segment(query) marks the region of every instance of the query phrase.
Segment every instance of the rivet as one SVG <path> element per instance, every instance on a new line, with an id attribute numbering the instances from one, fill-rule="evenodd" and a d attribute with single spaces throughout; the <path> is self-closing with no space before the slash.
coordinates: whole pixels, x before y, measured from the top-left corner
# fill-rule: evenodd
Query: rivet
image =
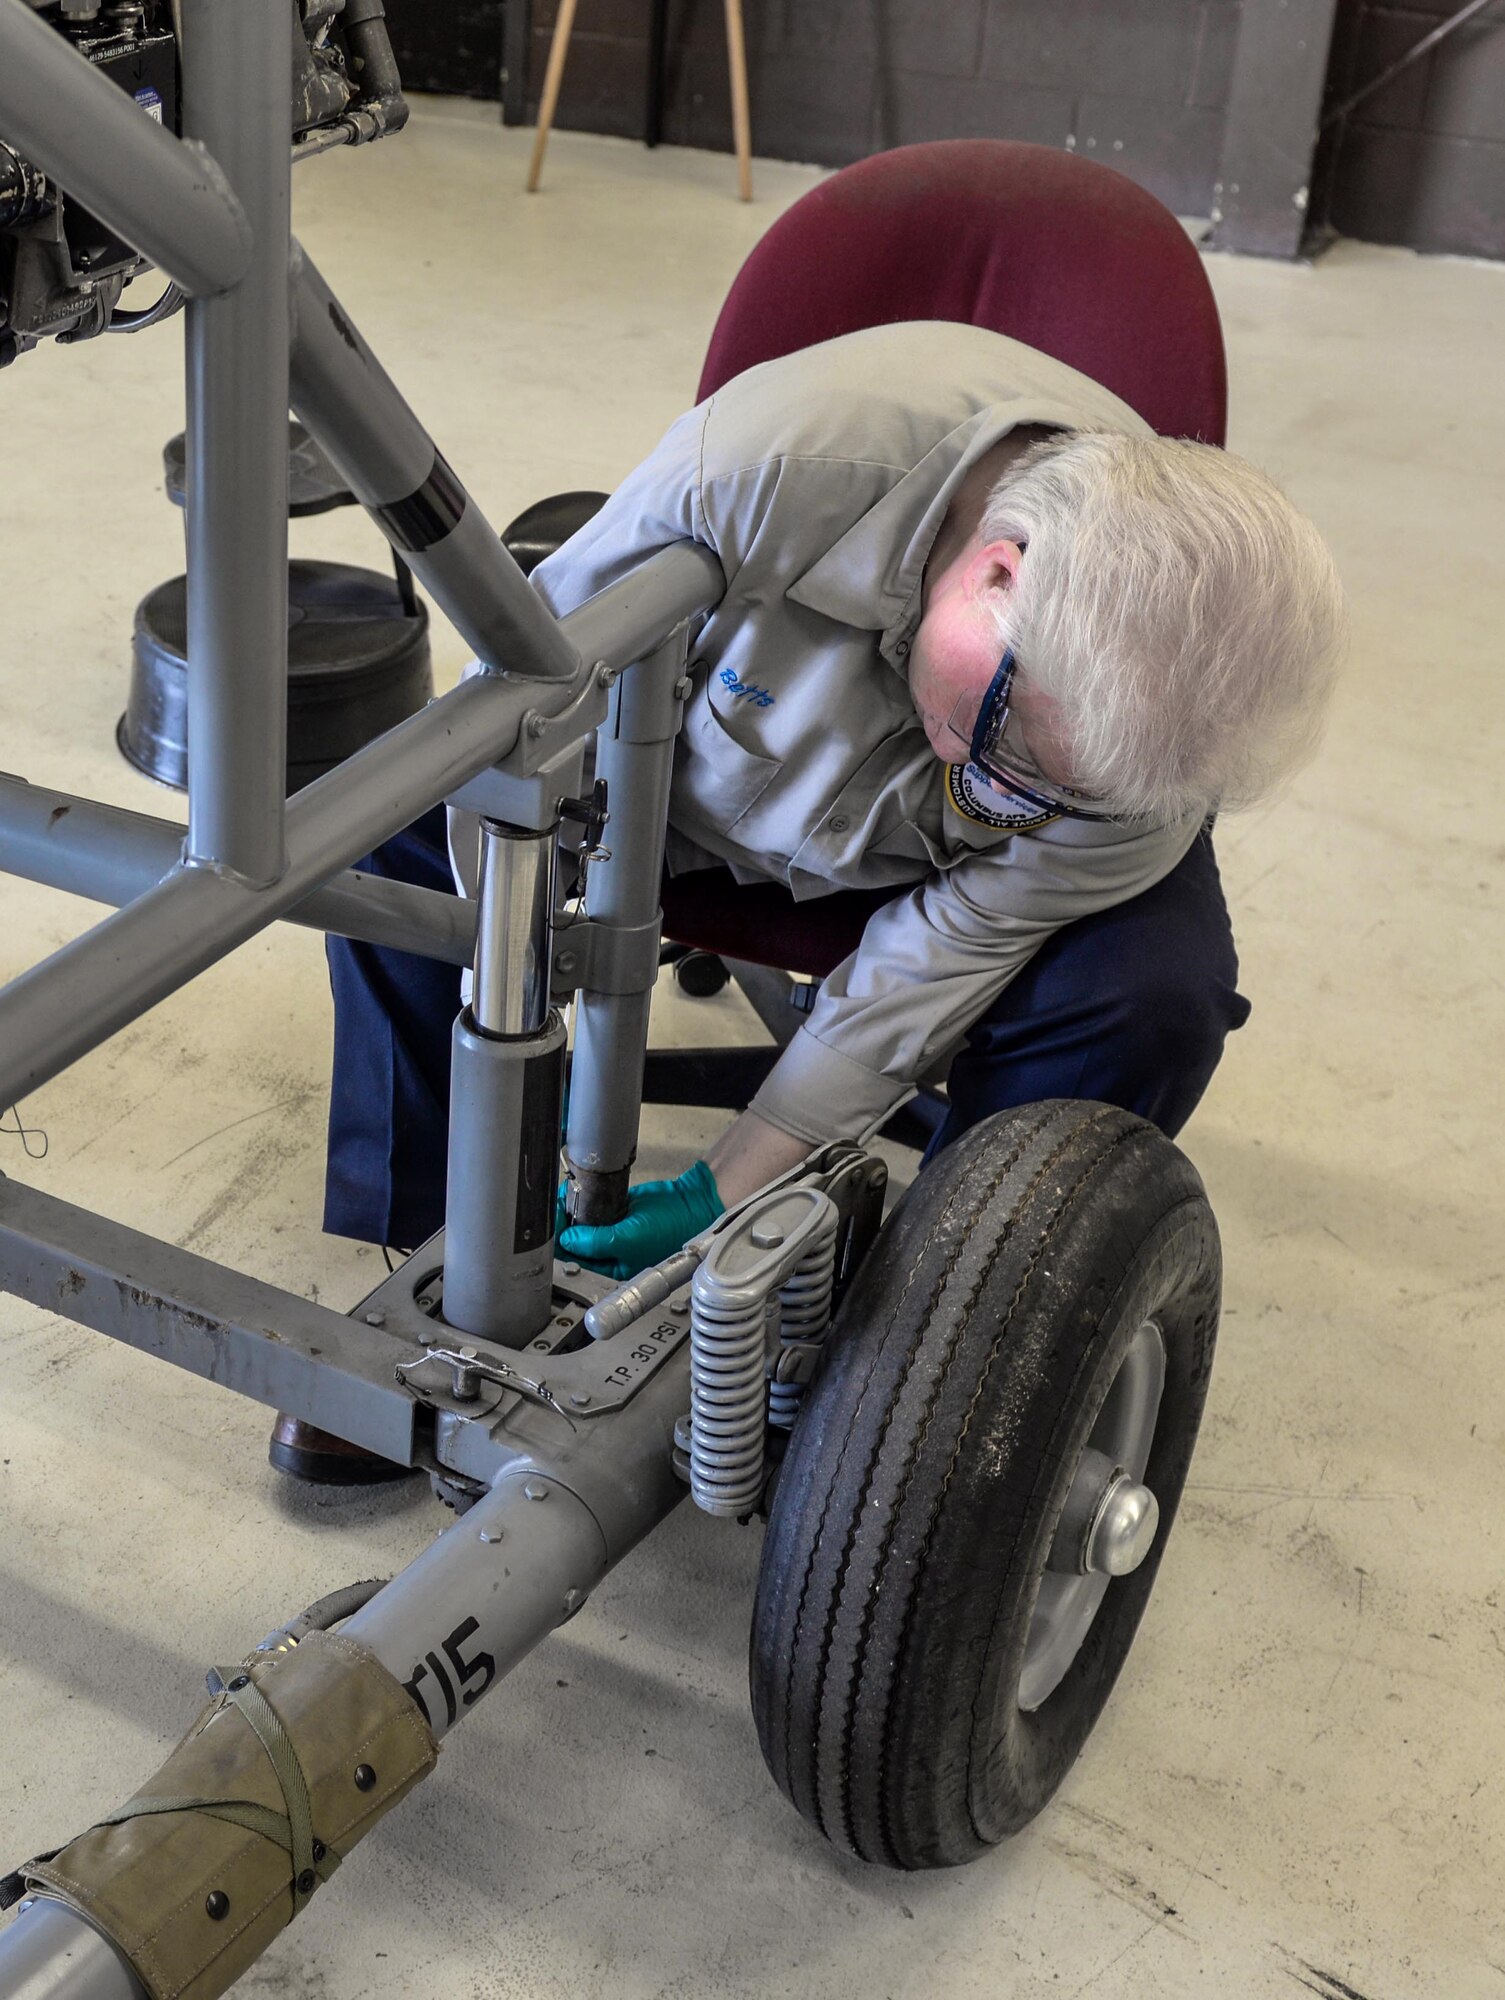
<path id="1" fill-rule="evenodd" d="M 206 1914 L 214 1921 L 222 1920 L 228 1913 L 230 1908 L 230 1899 L 223 1890 L 215 1889 L 208 1893 L 205 1902 Z"/>
<path id="2" fill-rule="evenodd" d="M 368 1791 L 376 1785 L 376 1773 L 370 1765 L 363 1763 L 357 1767 L 353 1775 L 353 1781 L 357 1789 L 363 1791 Z"/>
<path id="3" fill-rule="evenodd" d="M 542 1501 L 547 1499 L 550 1489 L 540 1481 L 530 1480 L 524 1486 L 524 1495 L 531 1501 Z"/>
<path id="4" fill-rule="evenodd" d="M 536 1340 L 532 1345 L 534 1351 L 548 1352 L 552 1351 L 550 1344 L 547 1340 Z"/>
<path id="5" fill-rule="evenodd" d="M 327 1849 L 322 1841 L 315 1839 L 312 1844 L 312 1857 L 316 1863 L 324 1860 Z"/>
<path id="6" fill-rule="evenodd" d="M 367 1312 L 364 1316 L 365 1323 L 374 1328 L 379 1328 L 385 1325 L 386 1317 L 384 1311 L 378 1309 Z"/>
<path id="7" fill-rule="evenodd" d="M 249 1676 L 243 1673 L 231 1679 L 227 1684 L 227 1690 L 234 1692 L 244 1689 L 249 1683 Z"/>
<path id="8" fill-rule="evenodd" d="M 318 1879 L 313 1869 L 309 1868 L 302 1871 L 296 1879 L 296 1886 L 299 1893 L 306 1896 L 311 1894 L 316 1887 Z"/>

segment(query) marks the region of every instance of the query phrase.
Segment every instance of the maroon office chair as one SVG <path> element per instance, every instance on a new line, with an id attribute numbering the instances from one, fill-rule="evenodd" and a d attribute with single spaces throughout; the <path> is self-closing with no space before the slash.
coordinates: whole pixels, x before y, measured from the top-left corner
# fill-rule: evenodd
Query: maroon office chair
<path id="1" fill-rule="evenodd" d="M 1108 387 L 1162 434 L 1225 442 L 1226 362 L 1215 302 L 1198 253 L 1171 212 L 1139 186 L 1103 165 L 1046 147 L 1010 141 L 956 140 L 897 148 L 844 169 L 805 195 L 768 230 L 739 271 L 717 320 L 699 385 L 698 400 L 752 365 L 862 327 L 911 319 L 947 319 L 987 327 L 1047 352 Z M 893 892 L 841 892 L 800 905 L 776 883 L 739 887 L 720 868 L 675 878 L 664 885 L 664 936 L 682 948 L 819 979 L 856 947 L 869 914 Z M 645 1092 L 649 1101 L 742 1107 L 754 1093 L 777 1050 L 689 1051 L 650 1054 Z M 600 496 L 563 496 L 585 511 L 547 518 L 548 501 L 512 525 L 506 539 L 530 566 L 590 514 Z"/>

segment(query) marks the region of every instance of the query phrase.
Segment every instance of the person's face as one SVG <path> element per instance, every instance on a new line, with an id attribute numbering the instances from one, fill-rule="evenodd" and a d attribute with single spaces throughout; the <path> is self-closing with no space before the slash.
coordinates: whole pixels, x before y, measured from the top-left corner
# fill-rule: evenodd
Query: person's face
<path id="1" fill-rule="evenodd" d="M 1013 588 L 1024 553 L 1018 543 L 1002 540 L 984 544 L 975 534 L 954 558 L 924 578 L 922 615 L 911 646 L 908 677 L 911 695 L 934 754 L 946 763 L 966 763 L 972 724 L 1000 662 L 996 600 Z M 1070 783 L 1069 746 L 1062 740 L 1051 698 L 1030 687 L 1027 675 L 1018 675 L 1013 684 L 1010 708 L 1034 765 L 1055 783 Z"/>

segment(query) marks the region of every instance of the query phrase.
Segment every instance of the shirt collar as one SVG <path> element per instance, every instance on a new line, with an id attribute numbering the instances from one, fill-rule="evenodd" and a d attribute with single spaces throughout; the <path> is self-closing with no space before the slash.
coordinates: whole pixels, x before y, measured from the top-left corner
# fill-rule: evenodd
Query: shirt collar
<path id="1" fill-rule="evenodd" d="M 956 490 L 975 461 L 1010 431 L 1025 424 L 1067 429 L 1080 428 L 1081 413 L 1031 397 L 986 406 L 952 430 L 850 527 L 785 593 L 790 600 L 854 627 L 883 633 L 880 650 L 902 671 L 903 659 L 893 655 L 918 623 L 924 566 Z"/>

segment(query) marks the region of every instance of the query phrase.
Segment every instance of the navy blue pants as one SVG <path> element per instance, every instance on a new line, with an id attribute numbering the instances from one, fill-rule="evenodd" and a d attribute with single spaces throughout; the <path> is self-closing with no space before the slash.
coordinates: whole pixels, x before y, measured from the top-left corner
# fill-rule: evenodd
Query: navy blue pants
<path id="1" fill-rule="evenodd" d="M 1076 1097 L 1112 1103 L 1137 1112 L 1174 1137 L 1199 1101 L 1220 1059 L 1227 1033 L 1245 1023 L 1250 1005 L 1237 991 L 1237 961 L 1209 833 L 1204 831 L 1177 867 L 1155 887 L 1108 911 L 1081 919 L 1053 935 L 972 1029 L 949 1074 L 950 1110 L 930 1149 L 932 1153 L 993 1112 L 1047 1098 Z M 324 1223 L 329 1232 L 408 1248 L 427 1238 L 443 1221 L 451 1028 L 459 1005 L 459 970 L 405 953 L 331 937 L 327 943 L 336 1021 Z M 390 841 L 360 866 L 373 873 L 437 889 L 452 890 L 441 807 Z"/>

